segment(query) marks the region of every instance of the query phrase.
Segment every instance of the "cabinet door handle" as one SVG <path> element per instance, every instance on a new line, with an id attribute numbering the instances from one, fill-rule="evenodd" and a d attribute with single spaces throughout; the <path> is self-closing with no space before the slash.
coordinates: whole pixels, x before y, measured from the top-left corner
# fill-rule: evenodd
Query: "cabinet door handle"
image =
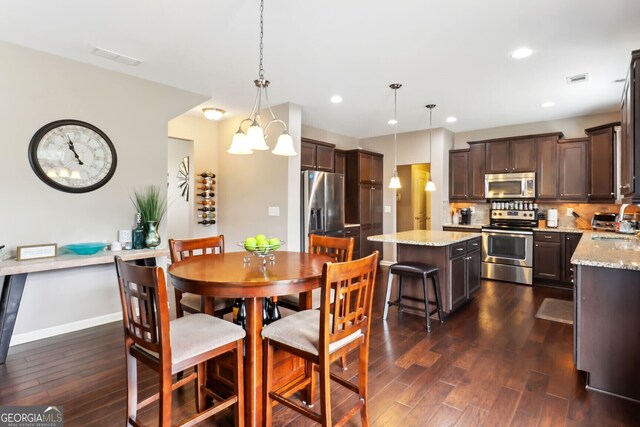
<path id="1" fill-rule="evenodd" d="M 615 196 L 615 193 L 613 192 L 609 193 L 612 195 L 610 196 Z"/>
<path id="2" fill-rule="evenodd" d="M 549 235 L 545 235 L 544 238 L 546 239 L 550 239 L 553 237 Z"/>
<path id="3" fill-rule="evenodd" d="M 540 245 L 537 244 L 534 246 L 538 247 Z"/>
<path id="4" fill-rule="evenodd" d="M 590 197 L 593 195 L 590 193 L 587 194 L 589 198 Z"/>
<path id="5" fill-rule="evenodd" d="M 462 251 L 465 249 L 461 248 L 456 248 L 457 251 Z"/>

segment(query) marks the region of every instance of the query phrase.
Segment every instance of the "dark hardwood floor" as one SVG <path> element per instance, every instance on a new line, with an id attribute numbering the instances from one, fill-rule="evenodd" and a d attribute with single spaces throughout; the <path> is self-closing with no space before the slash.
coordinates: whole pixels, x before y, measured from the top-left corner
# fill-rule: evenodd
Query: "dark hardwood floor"
<path id="1" fill-rule="evenodd" d="M 369 391 L 371 421 L 374 426 L 563 426 L 640 426 L 640 404 L 584 390 L 585 375 L 576 371 L 573 364 L 572 326 L 534 318 L 535 313 L 545 297 L 571 299 L 571 292 L 556 289 L 520 286 L 484 280 L 480 293 L 473 301 L 448 318 L 443 325 L 433 324 L 431 335 L 426 334 L 422 318 L 391 309 L 388 321 L 381 321 L 382 303 L 388 270 L 382 268 L 377 281 L 371 342 Z M 126 400 L 123 336 L 121 323 L 113 323 L 57 337 L 12 347 L 6 365 L 0 365 L 0 405 L 64 405 L 66 426 L 123 426 L 125 417 Z M 178 420 L 194 408 L 194 387 L 188 386 L 185 390 L 174 393 L 174 421 Z M 281 406 L 274 410 L 274 424 L 280 426 L 303 426 L 314 424 Z M 155 374 L 141 365 L 141 394 L 150 396 L 157 385 Z M 335 415 L 344 412 L 351 394 L 337 385 L 332 394 Z M 335 372 L 350 378 L 356 373 L 356 355 L 350 355 L 348 371 L 343 372 L 335 365 Z M 153 426 L 157 417 L 155 405 L 142 413 L 142 419 Z M 228 412 L 207 425 L 232 426 L 232 418 Z M 361 425 L 358 416 L 347 425 Z"/>

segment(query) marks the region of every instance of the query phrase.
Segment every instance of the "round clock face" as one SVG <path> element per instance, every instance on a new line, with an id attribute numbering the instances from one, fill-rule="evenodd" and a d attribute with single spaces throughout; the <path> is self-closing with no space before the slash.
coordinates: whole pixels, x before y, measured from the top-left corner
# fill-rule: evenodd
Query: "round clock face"
<path id="1" fill-rule="evenodd" d="M 115 172 L 117 161 L 116 151 L 112 143 L 105 133 L 91 124 L 75 120 L 61 120 L 44 125 L 32 138 L 29 148 L 29 158 L 32 168 L 39 178 L 48 185 L 62 191 L 74 193 L 81 193 L 93 191 L 105 185 L 111 178 Z"/>

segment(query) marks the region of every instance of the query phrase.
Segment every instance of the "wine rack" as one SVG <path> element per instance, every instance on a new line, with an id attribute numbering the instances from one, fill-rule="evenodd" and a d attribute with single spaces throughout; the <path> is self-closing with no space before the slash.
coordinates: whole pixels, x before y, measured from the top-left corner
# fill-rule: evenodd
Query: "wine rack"
<path id="1" fill-rule="evenodd" d="M 195 194 L 197 198 L 197 219 L 199 225 L 208 226 L 216 224 L 216 208 L 215 195 L 216 175 L 208 170 L 196 175 L 197 181 L 195 185 Z"/>

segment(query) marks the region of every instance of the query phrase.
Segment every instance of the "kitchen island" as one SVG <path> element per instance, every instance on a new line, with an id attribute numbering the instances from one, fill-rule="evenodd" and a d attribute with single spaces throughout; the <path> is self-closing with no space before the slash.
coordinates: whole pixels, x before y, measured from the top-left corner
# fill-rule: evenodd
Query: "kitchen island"
<path id="1" fill-rule="evenodd" d="M 440 292 L 442 299 L 442 309 L 447 315 L 470 300 L 480 288 L 481 252 L 481 233 L 416 230 L 402 232 L 370 236 L 369 241 L 397 244 L 397 262 L 407 261 L 422 262 L 436 266 L 439 270 Z M 417 281 L 413 287 L 415 279 L 406 277 L 405 294 L 415 296 L 421 296 L 421 286 Z"/>
<path id="2" fill-rule="evenodd" d="M 571 259 L 576 271 L 576 284 L 574 292 L 575 310 L 574 333 L 574 359 L 577 369 L 588 372 L 587 389 L 608 393 L 635 400 L 640 400 L 640 327 L 640 239 L 635 237 L 589 232 L 585 232 Z"/>

